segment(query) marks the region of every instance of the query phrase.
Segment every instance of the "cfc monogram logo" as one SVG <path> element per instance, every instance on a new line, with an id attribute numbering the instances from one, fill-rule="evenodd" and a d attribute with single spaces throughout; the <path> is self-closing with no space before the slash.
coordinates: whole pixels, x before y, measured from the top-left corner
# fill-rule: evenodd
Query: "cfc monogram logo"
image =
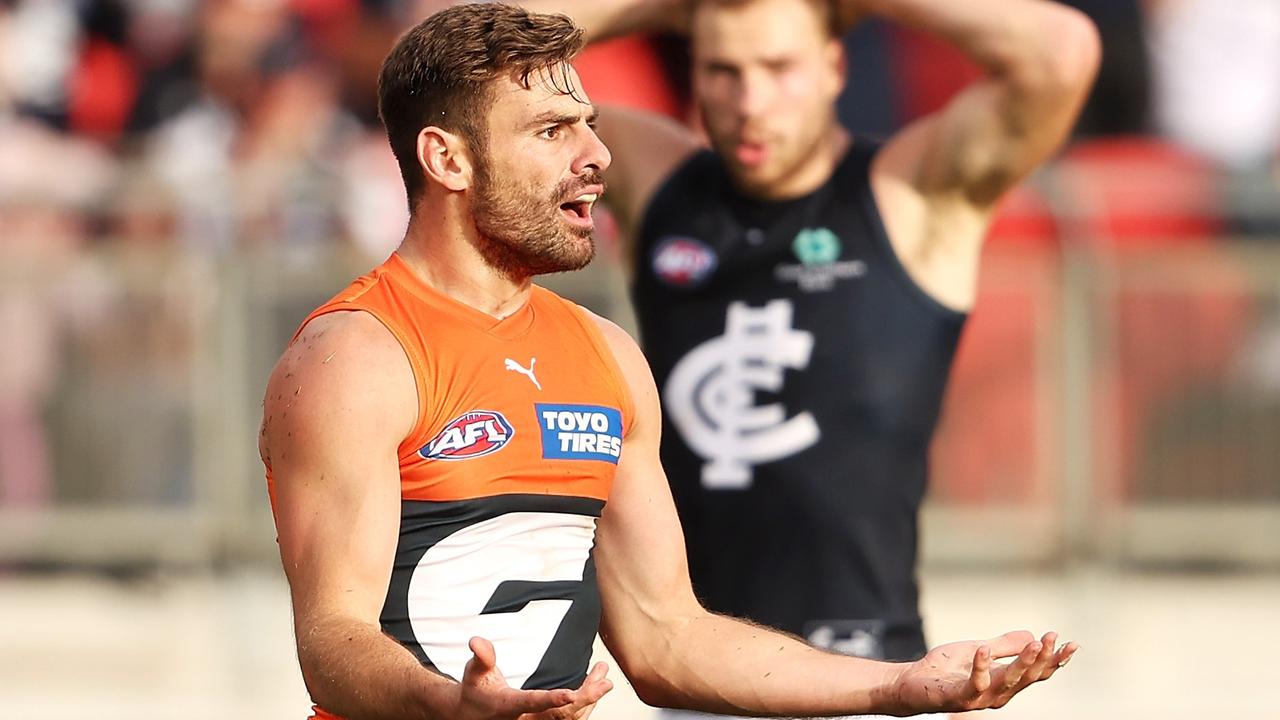
<path id="1" fill-rule="evenodd" d="M 808 365 L 814 342 L 812 333 L 792 328 L 793 306 L 789 300 L 775 300 L 758 309 L 737 301 L 728 307 L 725 333 L 692 349 L 675 367 L 663 391 L 672 420 L 688 446 L 704 459 L 702 482 L 708 489 L 743 489 L 751 486 L 753 465 L 785 458 L 811 446 L 820 438 L 819 426 L 808 411 L 788 419 L 781 404 L 755 405 L 756 390 L 778 392 L 782 387 L 785 368 L 804 370 Z"/>

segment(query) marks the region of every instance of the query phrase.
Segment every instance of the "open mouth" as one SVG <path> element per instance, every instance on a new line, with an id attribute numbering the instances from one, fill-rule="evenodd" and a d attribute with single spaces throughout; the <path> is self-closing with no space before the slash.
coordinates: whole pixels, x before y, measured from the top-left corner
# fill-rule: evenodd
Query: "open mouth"
<path id="1" fill-rule="evenodd" d="M 591 210 L 594 203 L 599 197 L 599 193 L 585 193 L 570 201 L 563 203 L 559 206 L 565 217 L 576 224 L 587 224 L 591 222 Z"/>
<path id="2" fill-rule="evenodd" d="M 572 218 L 585 219 L 590 216 L 591 203 L 579 201 L 572 201 L 560 205 L 560 210 Z"/>

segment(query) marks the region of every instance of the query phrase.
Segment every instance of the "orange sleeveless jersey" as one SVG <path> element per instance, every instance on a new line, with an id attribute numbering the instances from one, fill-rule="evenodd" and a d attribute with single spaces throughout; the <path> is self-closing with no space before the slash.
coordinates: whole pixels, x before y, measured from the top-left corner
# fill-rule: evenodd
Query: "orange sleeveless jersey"
<path id="1" fill-rule="evenodd" d="M 468 639 L 478 635 L 494 642 L 499 667 L 512 687 L 542 688 L 577 687 L 585 676 L 600 611 L 593 556 L 595 524 L 607 499 L 633 409 L 624 380 L 596 324 L 581 308 L 536 285 L 524 307 L 501 321 L 441 294 L 419 279 L 398 255 L 358 279 L 304 321 L 331 312 L 357 310 L 370 313 L 392 332 L 409 358 L 417 388 L 419 417 L 409 436 L 400 444 L 401 527 L 394 565 L 381 617 L 382 628 L 430 667 L 457 680 L 470 656 Z M 266 476 L 274 507 L 274 481 L 269 467 Z M 315 718 L 335 717 L 317 706 Z"/>

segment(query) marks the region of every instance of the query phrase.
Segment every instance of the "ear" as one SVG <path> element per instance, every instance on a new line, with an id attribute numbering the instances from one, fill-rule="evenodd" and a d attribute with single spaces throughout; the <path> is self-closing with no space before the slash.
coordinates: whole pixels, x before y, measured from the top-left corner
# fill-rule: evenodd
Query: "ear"
<path id="1" fill-rule="evenodd" d="M 839 95 L 845 88 L 848 76 L 848 60 L 844 44 L 840 37 L 829 39 L 824 51 L 824 59 L 833 72 L 836 84 L 834 89 L 833 96 Z"/>
<path id="2" fill-rule="evenodd" d="M 435 126 L 428 126 L 421 130 L 417 138 L 417 158 L 427 180 L 440 185 L 450 191 L 462 191 L 468 189 L 472 183 L 473 165 L 468 146 L 460 135 L 447 131 Z"/>

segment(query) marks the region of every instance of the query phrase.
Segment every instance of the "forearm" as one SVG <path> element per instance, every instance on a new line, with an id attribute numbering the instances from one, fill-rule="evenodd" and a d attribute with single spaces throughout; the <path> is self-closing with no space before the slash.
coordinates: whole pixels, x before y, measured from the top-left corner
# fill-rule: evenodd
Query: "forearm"
<path id="1" fill-rule="evenodd" d="M 897 0 L 841 0 L 843 13 L 851 17 L 871 15 L 907 27 L 937 35 L 958 48 L 993 76 L 1021 80 L 1037 81 L 1052 73 L 1056 67 L 1072 60 L 1063 43 L 1075 41 L 1076 29 L 1088 24 L 1079 12 L 1067 6 L 1044 0 Z"/>
<path id="2" fill-rule="evenodd" d="M 298 628 L 298 654 L 305 682 L 314 702 L 327 711 L 351 720 L 407 720 L 432 720 L 448 718 L 458 696 L 456 683 L 423 667 L 410 652 L 370 624 L 346 618 L 330 618 L 309 623 L 309 629 Z"/>
<path id="3" fill-rule="evenodd" d="M 735 619 L 706 613 L 693 617 L 666 632 L 657 634 L 661 647 L 651 648 L 646 654 L 651 661 L 644 670 L 628 673 L 639 695 L 647 703 L 659 706 L 744 715 L 797 716 L 802 717 L 894 712 L 898 708 L 893 689 L 901 665 L 832 654 L 814 648 L 792 636 Z"/>
<path id="4" fill-rule="evenodd" d="M 569 16 L 585 31 L 589 42 L 597 42 L 635 33 L 683 32 L 687 24 L 688 11 L 684 0 L 525 0 L 519 5 L 531 11 L 543 13 L 561 13 Z"/>

